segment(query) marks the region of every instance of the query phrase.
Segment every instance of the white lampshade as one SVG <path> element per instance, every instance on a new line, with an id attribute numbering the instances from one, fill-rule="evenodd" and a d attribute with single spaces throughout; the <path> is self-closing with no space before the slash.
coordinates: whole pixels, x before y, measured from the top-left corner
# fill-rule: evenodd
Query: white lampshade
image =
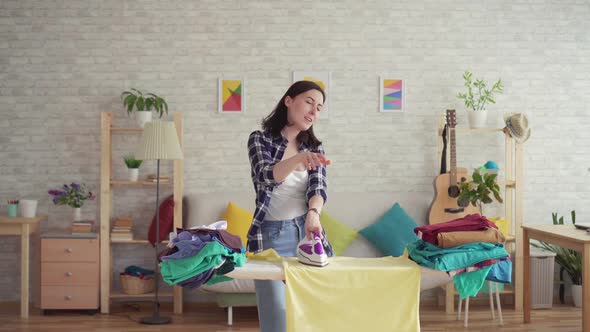
<path id="1" fill-rule="evenodd" d="M 174 160 L 183 159 L 183 155 L 180 146 L 174 122 L 154 120 L 145 124 L 141 142 L 136 155 L 136 158 L 140 160 Z"/>

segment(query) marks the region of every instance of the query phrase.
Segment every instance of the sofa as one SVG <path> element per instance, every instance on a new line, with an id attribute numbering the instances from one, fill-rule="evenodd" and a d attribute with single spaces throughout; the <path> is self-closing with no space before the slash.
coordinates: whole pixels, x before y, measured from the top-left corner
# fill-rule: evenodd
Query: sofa
<path id="1" fill-rule="evenodd" d="M 419 226 L 427 223 L 428 210 L 432 199 L 432 192 L 373 192 L 358 193 L 348 192 L 329 192 L 327 202 L 323 210 L 338 221 L 358 231 L 374 223 L 397 202 Z M 245 192 L 189 193 L 185 195 L 188 215 L 184 227 L 193 227 L 209 224 L 221 219 L 230 201 L 243 208 L 253 212 L 255 207 L 255 199 L 253 190 Z M 204 285 L 197 291 L 213 293 L 217 304 L 221 307 L 227 308 L 228 316 L 228 325 L 232 325 L 233 307 L 242 306 L 256 306 L 253 280 L 235 279 L 229 282 L 224 282 L 209 286 Z M 352 257 L 380 257 L 385 256 L 365 238 L 360 233 L 340 255 Z M 445 273 L 421 267 L 421 291 L 444 285 L 453 280 Z"/>

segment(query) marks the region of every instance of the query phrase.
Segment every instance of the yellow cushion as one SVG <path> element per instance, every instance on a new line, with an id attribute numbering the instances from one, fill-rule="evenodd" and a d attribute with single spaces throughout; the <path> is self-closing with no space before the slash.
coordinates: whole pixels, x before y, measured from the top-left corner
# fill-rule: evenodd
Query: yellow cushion
<path id="1" fill-rule="evenodd" d="M 320 222 L 322 226 L 326 233 L 328 240 L 332 246 L 335 255 L 340 256 L 351 243 L 358 235 L 357 231 L 342 223 L 328 214 L 323 210 L 320 216 Z"/>
<path id="2" fill-rule="evenodd" d="M 497 218 L 487 217 L 488 219 L 489 220 L 497 226 L 499 231 L 505 236 L 508 236 L 512 234 L 510 234 L 511 228 L 511 224 L 509 219 L 503 218 Z"/>
<path id="3" fill-rule="evenodd" d="M 253 213 L 240 207 L 234 203 L 230 201 L 227 206 L 226 210 L 221 219 L 227 221 L 227 231 L 232 234 L 239 236 L 242 241 L 242 245 L 246 246 L 247 240 L 247 233 L 253 220 Z"/>

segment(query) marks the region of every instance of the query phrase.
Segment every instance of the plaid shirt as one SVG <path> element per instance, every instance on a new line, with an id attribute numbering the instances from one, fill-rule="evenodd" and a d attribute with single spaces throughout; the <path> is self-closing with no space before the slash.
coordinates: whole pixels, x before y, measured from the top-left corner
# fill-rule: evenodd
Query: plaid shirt
<path id="1" fill-rule="evenodd" d="M 248 233 L 248 240 L 247 247 L 248 251 L 256 253 L 264 250 L 262 243 L 262 237 L 261 226 L 266 214 L 267 208 L 269 204 L 272 191 L 282 183 L 275 181 L 273 171 L 274 165 L 281 161 L 288 142 L 282 135 L 277 137 L 268 132 L 255 131 L 250 134 L 248 142 L 248 152 L 251 165 L 251 174 L 256 194 L 256 208 L 253 221 Z M 308 183 L 308 188 L 306 194 L 307 203 L 315 195 L 323 196 L 324 204 L 327 200 L 326 187 L 326 166 L 321 166 L 313 170 L 309 170 Z M 324 154 L 321 144 L 316 151 L 302 143 L 298 148 L 299 152 L 306 151 L 318 152 Z M 332 254 L 332 249 L 328 242 L 327 238 L 324 233 L 323 245 L 329 256 Z"/>

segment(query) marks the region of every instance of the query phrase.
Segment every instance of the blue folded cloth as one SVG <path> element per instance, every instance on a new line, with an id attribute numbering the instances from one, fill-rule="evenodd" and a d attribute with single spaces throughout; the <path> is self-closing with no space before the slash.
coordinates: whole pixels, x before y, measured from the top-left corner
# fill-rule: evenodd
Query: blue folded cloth
<path id="1" fill-rule="evenodd" d="M 132 265 L 125 268 L 124 274 L 140 277 L 142 276 L 153 275 L 155 271 L 147 269 Z"/>
<path id="2" fill-rule="evenodd" d="M 502 283 L 511 283 L 512 269 L 512 264 L 511 260 L 507 259 L 506 260 L 502 260 L 492 265 L 492 267 L 487 275 L 486 280 Z"/>

